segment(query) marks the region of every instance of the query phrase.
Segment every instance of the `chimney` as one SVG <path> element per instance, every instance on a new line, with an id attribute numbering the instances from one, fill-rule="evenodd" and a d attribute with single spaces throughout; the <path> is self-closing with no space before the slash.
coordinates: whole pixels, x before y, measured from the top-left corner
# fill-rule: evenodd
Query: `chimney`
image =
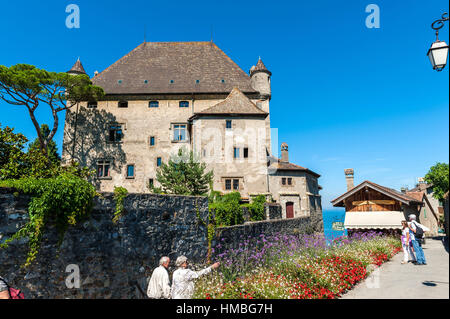
<path id="1" fill-rule="evenodd" d="M 408 187 L 401 187 L 401 193 L 406 194 L 407 190 L 408 192 Z"/>
<path id="2" fill-rule="evenodd" d="M 97 71 L 96 71 L 94 72 L 94 76 L 96 76 L 100 73 Z"/>
<path id="3" fill-rule="evenodd" d="M 289 163 L 289 162 L 288 145 L 286 143 L 282 143 L 281 146 L 281 162 L 285 163 Z"/>
<path id="4" fill-rule="evenodd" d="M 347 191 L 348 191 L 354 188 L 354 170 L 352 169 L 344 169 L 345 173 L 347 186 Z"/>

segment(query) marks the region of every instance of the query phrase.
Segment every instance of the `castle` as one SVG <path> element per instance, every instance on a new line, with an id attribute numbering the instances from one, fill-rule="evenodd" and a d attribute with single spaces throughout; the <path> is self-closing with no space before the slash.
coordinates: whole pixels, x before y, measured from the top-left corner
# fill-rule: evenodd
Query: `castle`
<path id="1" fill-rule="evenodd" d="M 149 184 L 157 187 L 156 170 L 181 148 L 192 150 L 214 175 L 213 188 L 223 193 L 239 191 L 244 200 L 250 200 L 254 196 L 262 194 L 281 204 L 283 218 L 309 216 L 313 213 L 322 214 L 319 179 L 320 175 L 308 169 L 289 162 L 288 145 L 283 143 L 281 147 L 281 158 L 272 157 L 270 124 L 271 74 L 260 58 L 247 74 L 212 42 L 145 42 L 100 73 L 96 72 L 92 80 L 93 84 L 103 88 L 106 95 L 101 101 L 87 101 L 68 111 L 66 115 L 63 148 L 63 160 L 67 163 L 74 160 L 97 171 L 96 182 L 99 191 L 113 191 L 114 186 L 122 186 L 135 193 L 149 193 Z M 75 74 L 85 74 L 84 69 L 79 59 L 68 73 Z"/>

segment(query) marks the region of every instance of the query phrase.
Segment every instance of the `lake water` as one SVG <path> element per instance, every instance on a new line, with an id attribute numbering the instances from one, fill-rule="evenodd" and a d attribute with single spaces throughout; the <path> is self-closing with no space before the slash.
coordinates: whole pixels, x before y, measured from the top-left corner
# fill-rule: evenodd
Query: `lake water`
<path id="1" fill-rule="evenodd" d="M 331 239 L 339 237 L 344 235 L 348 235 L 346 230 L 341 231 L 337 231 L 332 229 L 332 223 L 335 222 L 342 222 L 343 224 L 345 217 L 345 210 L 343 209 L 341 210 L 325 210 L 323 211 L 324 233 L 327 239 Z"/>

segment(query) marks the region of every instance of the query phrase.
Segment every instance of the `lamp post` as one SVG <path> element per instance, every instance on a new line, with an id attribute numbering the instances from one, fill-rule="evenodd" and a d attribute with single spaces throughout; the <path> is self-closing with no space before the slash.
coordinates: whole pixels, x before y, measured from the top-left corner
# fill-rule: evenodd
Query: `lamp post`
<path id="1" fill-rule="evenodd" d="M 449 16 L 448 18 L 446 11 L 440 19 L 433 22 L 431 26 L 436 32 L 436 41 L 432 43 L 431 47 L 428 51 L 427 55 L 432 65 L 433 69 L 437 71 L 441 71 L 445 68 L 447 61 L 449 46 L 445 41 L 440 41 L 438 37 L 439 33 L 439 29 L 440 29 L 444 26 L 444 22 L 449 21 Z"/>

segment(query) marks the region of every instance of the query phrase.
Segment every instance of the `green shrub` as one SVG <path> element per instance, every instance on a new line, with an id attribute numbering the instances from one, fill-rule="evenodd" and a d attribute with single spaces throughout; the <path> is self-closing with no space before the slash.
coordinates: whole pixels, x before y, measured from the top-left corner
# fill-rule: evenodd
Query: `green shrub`
<path id="1" fill-rule="evenodd" d="M 215 194 L 215 201 L 210 203 L 209 206 L 210 211 L 213 210 L 215 211 L 215 221 L 218 226 L 229 226 L 242 224 L 244 221 L 241 207 L 240 202 L 241 196 L 239 192 L 233 192 L 223 195 L 219 195 Z"/>

